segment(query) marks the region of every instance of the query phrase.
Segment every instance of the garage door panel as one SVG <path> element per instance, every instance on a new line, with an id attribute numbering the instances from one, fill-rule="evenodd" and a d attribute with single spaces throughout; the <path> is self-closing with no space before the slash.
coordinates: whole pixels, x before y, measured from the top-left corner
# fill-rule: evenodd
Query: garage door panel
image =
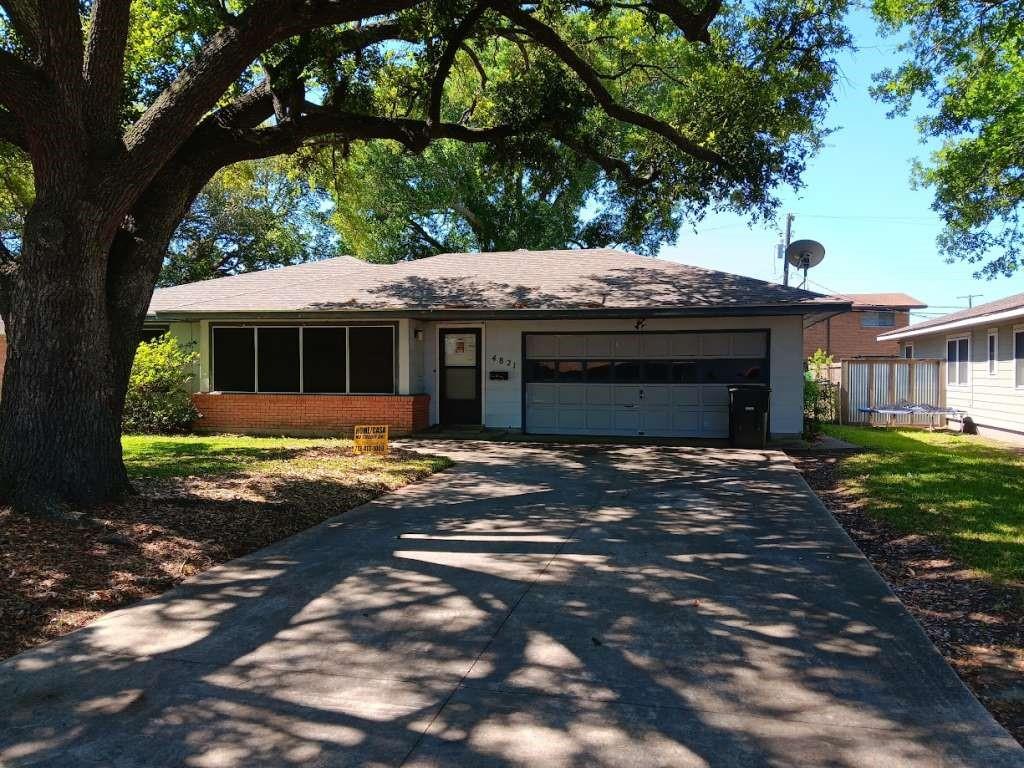
<path id="1" fill-rule="evenodd" d="M 675 408 L 671 414 L 671 422 L 673 430 L 681 433 L 690 434 L 698 434 L 701 430 L 701 411 L 698 409 L 683 409 Z"/>
<path id="2" fill-rule="evenodd" d="M 612 405 L 614 401 L 612 385 L 599 385 L 589 384 L 585 386 L 585 395 L 586 401 L 589 405 L 598 406 Z"/>
<path id="3" fill-rule="evenodd" d="M 640 425 L 641 429 L 645 435 L 666 435 L 671 433 L 671 409 L 667 408 L 651 408 L 642 410 L 640 417 Z"/>
<path id="4" fill-rule="evenodd" d="M 583 405 L 586 401 L 586 394 L 585 385 L 573 384 L 556 385 L 558 388 L 558 403 L 562 405 Z"/>
<path id="5" fill-rule="evenodd" d="M 712 408 L 714 409 L 704 409 L 702 415 L 701 432 L 712 437 L 726 437 L 728 434 L 728 411 L 726 408 L 720 409 Z"/>
<path id="6" fill-rule="evenodd" d="M 701 404 L 707 406 L 727 406 L 729 401 L 727 386 L 721 385 L 701 385 Z"/>
<path id="7" fill-rule="evenodd" d="M 564 358 L 581 358 L 585 357 L 587 353 L 586 346 L 586 337 L 578 335 L 560 335 L 555 337 L 557 340 L 557 346 L 558 356 Z"/>
<path id="8" fill-rule="evenodd" d="M 640 337 L 634 333 L 627 335 L 616 335 L 612 336 L 612 353 L 616 357 L 634 358 L 640 356 Z"/>
<path id="9" fill-rule="evenodd" d="M 739 333 L 733 334 L 732 345 L 732 353 L 735 357 L 762 358 L 767 356 L 767 334 L 763 332 L 750 332 L 746 333 Z"/>
<path id="10" fill-rule="evenodd" d="M 557 356 L 557 339 L 554 335 L 542 334 L 531 334 L 526 336 L 526 353 L 528 358 L 548 358 Z"/>
<path id="11" fill-rule="evenodd" d="M 697 357 L 700 353 L 700 334 L 689 333 L 687 334 L 677 334 L 671 335 L 670 348 L 671 357 Z"/>
<path id="12" fill-rule="evenodd" d="M 671 403 L 675 406 L 698 406 L 700 403 L 700 387 L 693 385 L 675 385 L 670 388 Z"/>
<path id="13" fill-rule="evenodd" d="M 586 419 L 586 426 L 589 431 L 597 433 L 607 432 L 613 428 L 613 411 L 610 409 L 588 409 Z"/>
<path id="14" fill-rule="evenodd" d="M 558 415 L 558 426 L 560 430 L 573 431 L 582 430 L 587 428 L 587 412 L 585 409 L 567 408 L 560 408 Z"/>
<path id="15" fill-rule="evenodd" d="M 551 384 L 534 383 L 527 385 L 527 401 L 528 405 L 553 405 L 557 403 L 558 391 L 557 385 Z"/>
<path id="16" fill-rule="evenodd" d="M 671 347 L 670 342 L 671 336 L 664 334 L 649 334 L 641 337 L 640 348 L 640 356 L 644 358 L 665 358 L 671 356 Z"/>
<path id="17" fill-rule="evenodd" d="M 728 333 L 707 333 L 700 335 L 700 350 L 701 356 L 708 357 L 727 357 L 731 355 L 731 345 L 732 335 Z"/>
<path id="18" fill-rule="evenodd" d="M 648 385 L 643 387 L 643 405 L 646 407 L 655 407 L 668 406 L 671 402 L 670 389 L 670 385 Z"/>
<path id="19" fill-rule="evenodd" d="M 543 405 L 532 405 L 528 411 L 528 429 L 535 430 L 541 430 L 557 428 L 558 422 L 558 410 L 556 407 Z"/>
<path id="20" fill-rule="evenodd" d="M 586 353 L 588 357 L 598 359 L 611 357 L 613 347 L 611 335 L 603 334 L 584 336 L 585 342 Z"/>
<path id="21" fill-rule="evenodd" d="M 639 405 L 640 397 L 640 387 L 631 385 L 614 385 L 614 404 L 620 406 Z"/>
<path id="22" fill-rule="evenodd" d="M 617 410 L 613 412 L 612 424 L 612 428 L 616 433 L 636 434 L 639 432 L 640 424 L 639 412 L 634 410 L 627 411 L 623 410 Z"/>

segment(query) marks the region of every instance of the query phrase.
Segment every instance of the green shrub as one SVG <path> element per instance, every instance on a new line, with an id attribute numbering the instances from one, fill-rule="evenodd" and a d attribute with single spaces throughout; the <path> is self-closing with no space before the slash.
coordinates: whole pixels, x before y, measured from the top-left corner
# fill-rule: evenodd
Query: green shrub
<path id="1" fill-rule="evenodd" d="M 186 432 L 198 414 L 186 389 L 191 377 L 191 368 L 198 355 L 184 350 L 169 333 L 152 341 L 140 343 L 137 349 L 127 391 L 123 419 L 123 430 L 127 433 L 160 433 L 169 434 Z"/>
<path id="2" fill-rule="evenodd" d="M 819 349 L 808 359 L 804 380 L 803 394 L 804 406 L 804 438 L 811 440 L 816 439 L 821 432 L 821 423 L 836 420 L 839 389 L 837 385 L 828 380 L 828 371 L 833 362 L 831 356 Z"/>

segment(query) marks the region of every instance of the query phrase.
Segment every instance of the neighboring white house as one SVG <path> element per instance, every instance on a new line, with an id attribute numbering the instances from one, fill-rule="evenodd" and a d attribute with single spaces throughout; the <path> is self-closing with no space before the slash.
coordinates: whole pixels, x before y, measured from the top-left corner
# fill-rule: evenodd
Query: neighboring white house
<path id="1" fill-rule="evenodd" d="M 880 341 L 899 341 L 902 356 L 916 358 L 938 358 L 946 360 L 946 404 L 966 411 L 979 428 L 979 433 L 1016 442 L 1024 442 L 1024 292 L 884 334 L 878 337 Z"/>
<path id="2" fill-rule="evenodd" d="M 154 333 L 167 330 L 198 352 L 195 401 L 202 416 L 196 427 L 210 431 L 343 433 L 356 424 L 388 424 L 396 434 L 435 425 L 474 425 L 546 434 L 724 437 L 728 432 L 728 385 L 739 383 L 769 384 L 772 434 L 799 435 L 803 419 L 803 333 L 805 325 L 850 309 L 851 302 L 731 274 L 610 250 L 448 254 L 395 264 L 373 264 L 346 257 L 156 290 L 146 323 Z"/>

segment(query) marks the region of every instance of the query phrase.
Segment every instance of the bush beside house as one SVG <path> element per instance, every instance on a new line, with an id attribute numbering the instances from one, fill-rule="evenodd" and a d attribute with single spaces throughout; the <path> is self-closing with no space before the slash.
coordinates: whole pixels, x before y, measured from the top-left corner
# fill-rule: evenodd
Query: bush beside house
<path id="1" fill-rule="evenodd" d="M 149 433 L 170 434 L 187 432 L 193 422 L 199 415 L 187 390 L 196 354 L 182 349 L 175 338 L 168 333 L 152 341 L 140 343 L 137 349 L 126 396 L 122 429 L 127 433 Z"/>

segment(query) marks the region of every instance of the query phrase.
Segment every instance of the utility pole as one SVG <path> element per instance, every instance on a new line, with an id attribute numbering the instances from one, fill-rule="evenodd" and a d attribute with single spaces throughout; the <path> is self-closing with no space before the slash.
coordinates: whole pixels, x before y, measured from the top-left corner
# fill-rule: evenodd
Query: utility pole
<path id="1" fill-rule="evenodd" d="M 794 216 L 792 213 L 787 213 L 785 231 L 783 257 L 784 262 L 783 269 L 783 286 L 789 286 L 789 263 L 787 251 L 791 241 L 791 229 Z"/>
<path id="2" fill-rule="evenodd" d="M 966 299 L 968 302 L 968 308 L 973 308 L 973 298 L 977 297 L 979 298 L 983 297 L 983 294 L 969 294 L 967 295 L 957 296 L 956 299 Z"/>

